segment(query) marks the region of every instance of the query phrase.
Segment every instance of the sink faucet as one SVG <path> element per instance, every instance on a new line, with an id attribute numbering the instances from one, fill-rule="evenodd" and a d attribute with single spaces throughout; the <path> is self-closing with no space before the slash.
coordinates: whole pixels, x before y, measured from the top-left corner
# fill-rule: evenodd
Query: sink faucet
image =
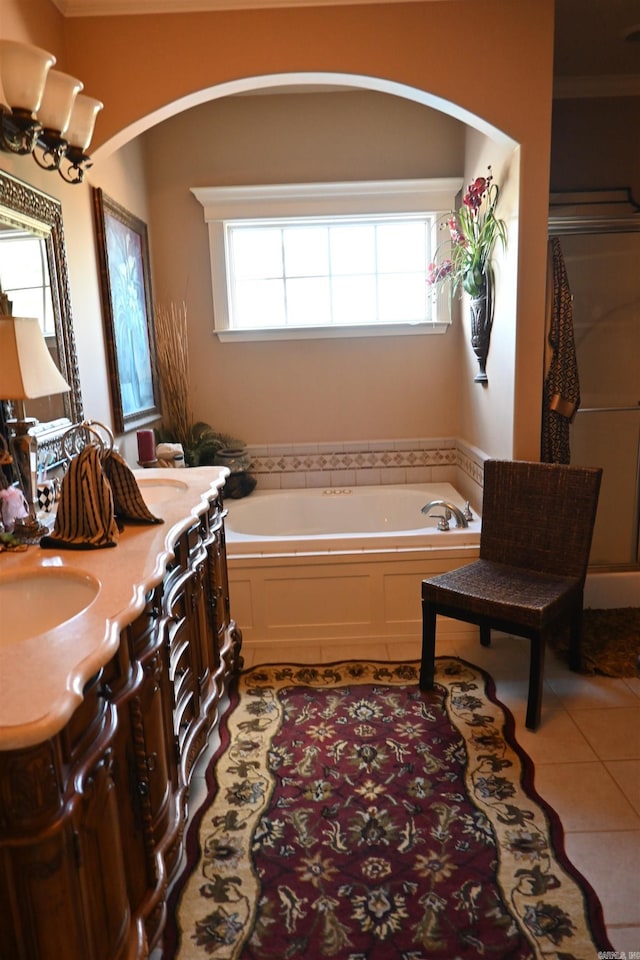
<path id="1" fill-rule="evenodd" d="M 428 515 L 430 510 L 436 507 L 440 507 L 444 509 L 444 525 L 438 527 L 441 529 L 448 529 L 448 522 L 453 514 L 456 521 L 456 527 L 468 528 L 468 518 L 465 512 L 461 511 L 457 506 L 445 500 L 439 499 L 431 501 L 421 508 L 421 512 Z"/>

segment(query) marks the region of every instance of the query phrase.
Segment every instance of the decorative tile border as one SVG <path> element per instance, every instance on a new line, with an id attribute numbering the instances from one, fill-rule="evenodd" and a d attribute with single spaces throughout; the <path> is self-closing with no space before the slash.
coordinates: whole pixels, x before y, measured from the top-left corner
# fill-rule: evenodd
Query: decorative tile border
<path id="1" fill-rule="evenodd" d="M 252 472 L 261 488 L 327 487 L 347 484 L 353 486 L 405 483 L 446 482 L 455 483 L 459 480 L 481 485 L 484 455 L 473 447 L 454 438 L 416 438 L 416 439 L 254 446 L 246 448 L 252 463 Z"/>

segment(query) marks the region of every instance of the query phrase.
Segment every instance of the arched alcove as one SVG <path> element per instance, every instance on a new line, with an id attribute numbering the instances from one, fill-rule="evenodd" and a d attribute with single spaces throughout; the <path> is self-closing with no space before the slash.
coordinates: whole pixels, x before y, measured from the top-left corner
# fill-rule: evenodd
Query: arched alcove
<path id="1" fill-rule="evenodd" d="M 95 160 L 102 160 L 131 140 L 157 124 L 188 109 L 219 98 L 241 94 L 290 91 L 311 92 L 345 89 L 377 91 L 406 99 L 442 112 L 467 125 L 507 149 L 516 147 L 516 141 L 481 117 L 474 114 L 466 108 L 427 91 L 385 78 L 342 73 L 312 72 L 298 72 L 245 77 L 217 84 L 185 95 L 140 118 L 118 132 L 95 150 L 94 155 Z"/>

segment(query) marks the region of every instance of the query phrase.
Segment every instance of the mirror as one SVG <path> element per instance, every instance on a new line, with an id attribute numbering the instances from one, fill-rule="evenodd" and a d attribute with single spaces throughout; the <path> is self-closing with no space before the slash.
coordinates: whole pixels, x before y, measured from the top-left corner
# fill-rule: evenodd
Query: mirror
<path id="1" fill-rule="evenodd" d="M 0 170 L 0 237 L 8 237 L 6 260 L 3 267 L 2 243 L 0 241 L 0 279 L 10 298 L 15 300 L 13 312 L 17 315 L 37 315 L 43 318 L 45 336 L 52 356 L 71 389 L 68 394 L 25 402 L 26 414 L 38 418 L 38 447 L 51 445 L 56 455 L 56 430 L 47 430 L 47 422 L 65 418 L 74 423 L 83 421 L 83 409 L 71 309 L 70 292 L 61 205 L 59 201 L 5 172 Z M 22 267 L 29 261 L 40 266 L 39 280 L 13 282 L 10 275 L 16 256 Z M 24 241 L 23 252 L 16 253 L 16 244 L 12 241 Z M 14 287 L 21 289 L 22 293 L 11 294 Z M 5 423 L 0 423 L 0 429 L 6 435 Z M 26 312 L 29 303 L 33 304 L 32 312 Z M 25 291 L 30 281 L 32 285 L 31 291 Z M 13 258 L 8 251 L 13 247 Z"/>

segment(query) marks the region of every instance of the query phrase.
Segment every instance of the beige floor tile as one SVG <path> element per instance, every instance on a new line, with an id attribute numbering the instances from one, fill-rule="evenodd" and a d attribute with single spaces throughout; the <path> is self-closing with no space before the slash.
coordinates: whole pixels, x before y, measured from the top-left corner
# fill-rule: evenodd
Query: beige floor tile
<path id="1" fill-rule="evenodd" d="M 351 646 L 347 643 L 343 644 L 323 644 L 321 648 L 321 663 L 329 663 L 350 660 L 389 661 L 389 655 L 387 643 L 381 642 L 379 643 L 372 643 L 366 646 Z"/>
<path id="2" fill-rule="evenodd" d="M 640 814 L 640 760 L 624 760 L 620 761 L 606 761 L 605 765 L 609 772 L 625 795 L 638 813 Z"/>
<path id="3" fill-rule="evenodd" d="M 477 642 L 469 641 L 456 644 L 459 655 L 470 662 L 485 669 L 497 683 L 501 680 L 524 680 L 528 678 L 529 662 L 529 654 L 528 649 L 519 638 L 509 638 L 498 636 L 493 638 L 491 646 L 487 648 L 483 647 Z"/>
<path id="4" fill-rule="evenodd" d="M 640 830 L 640 817 L 614 779 L 601 762 L 582 763 L 537 763 L 535 769 L 535 787 L 538 792 L 560 816 L 565 831 Z"/>
<path id="5" fill-rule="evenodd" d="M 386 644 L 390 661 L 398 662 L 419 661 L 421 656 L 421 645 L 412 641 L 399 641 Z"/>
<path id="6" fill-rule="evenodd" d="M 523 708 L 513 710 L 516 721 L 516 739 L 534 763 L 547 762 L 555 763 L 568 762 L 586 762 L 596 760 L 596 754 L 574 722 L 565 710 L 550 708 L 543 702 L 542 721 L 537 731 L 528 730 L 525 726 L 525 712 Z"/>
<path id="7" fill-rule="evenodd" d="M 637 706 L 637 698 L 623 679 L 617 679 L 606 677 L 572 674 L 568 676 L 548 678 L 547 682 L 562 703 L 568 710 L 581 709 L 592 709 L 606 707 L 612 707 Z"/>
<path id="8" fill-rule="evenodd" d="M 255 647 L 247 644 L 243 644 L 241 651 L 241 655 L 243 660 L 243 669 L 246 669 L 252 666 L 254 661 L 254 655 Z"/>
<path id="9" fill-rule="evenodd" d="M 612 945 L 615 951 L 624 952 L 628 958 L 633 953 L 640 957 L 640 925 L 635 926 L 610 926 L 607 931 Z"/>
<path id="10" fill-rule="evenodd" d="M 626 678 L 625 682 L 636 696 L 640 698 L 640 678 Z"/>
<path id="11" fill-rule="evenodd" d="M 207 794 L 207 787 L 205 779 L 203 775 L 194 775 L 191 781 L 189 792 L 189 812 L 191 816 L 202 804 L 206 800 Z"/>
<path id="12" fill-rule="evenodd" d="M 436 644 L 435 649 L 436 657 L 450 655 L 453 650 L 457 656 L 462 657 L 470 662 L 478 662 L 478 657 L 481 657 L 483 649 L 478 641 L 469 638 L 461 637 L 463 638 L 448 637 L 441 635 L 436 638 Z"/>
<path id="13" fill-rule="evenodd" d="M 640 707 L 622 707 L 624 708 L 570 710 L 571 716 L 600 759 L 611 760 L 640 759 Z"/>
<path id="14" fill-rule="evenodd" d="M 411 641 L 399 641 L 401 642 L 388 643 L 389 659 L 396 661 L 420 661 L 421 657 L 421 643 L 414 643 Z M 461 657 L 469 662 L 474 662 L 473 658 L 469 655 L 469 649 L 464 650 L 466 654 L 464 657 L 459 651 L 459 641 L 453 637 L 446 637 L 438 641 L 436 652 L 436 658 L 441 657 Z"/>
<path id="15" fill-rule="evenodd" d="M 503 680 L 496 683 L 496 691 L 498 699 L 510 709 L 514 716 L 518 728 L 525 726 L 526 712 L 528 697 L 528 680 L 511 681 Z M 545 685 L 542 706 L 541 727 L 559 710 L 560 705 L 553 691 Z"/>
<path id="16" fill-rule="evenodd" d="M 256 644 L 252 646 L 252 665 L 262 664 L 302 663 L 312 664 L 321 662 L 321 645 L 311 642 L 307 643 Z"/>
<path id="17" fill-rule="evenodd" d="M 605 924 L 630 926 L 640 924 L 640 872 L 637 867 L 640 862 L 640 831 L 567 833 L 565 839 L 565 849 L 570 860 L 596 890 L 603 907 Z"/>
<path id="18" fill-rule="evenodd" d="M 548 646 L 545 653 L 545 677 L 549 678 L 558 677 L 574 677 L 577 675 L 571 671 L 566 660 L 555 653 L 555 651 Z"/>

